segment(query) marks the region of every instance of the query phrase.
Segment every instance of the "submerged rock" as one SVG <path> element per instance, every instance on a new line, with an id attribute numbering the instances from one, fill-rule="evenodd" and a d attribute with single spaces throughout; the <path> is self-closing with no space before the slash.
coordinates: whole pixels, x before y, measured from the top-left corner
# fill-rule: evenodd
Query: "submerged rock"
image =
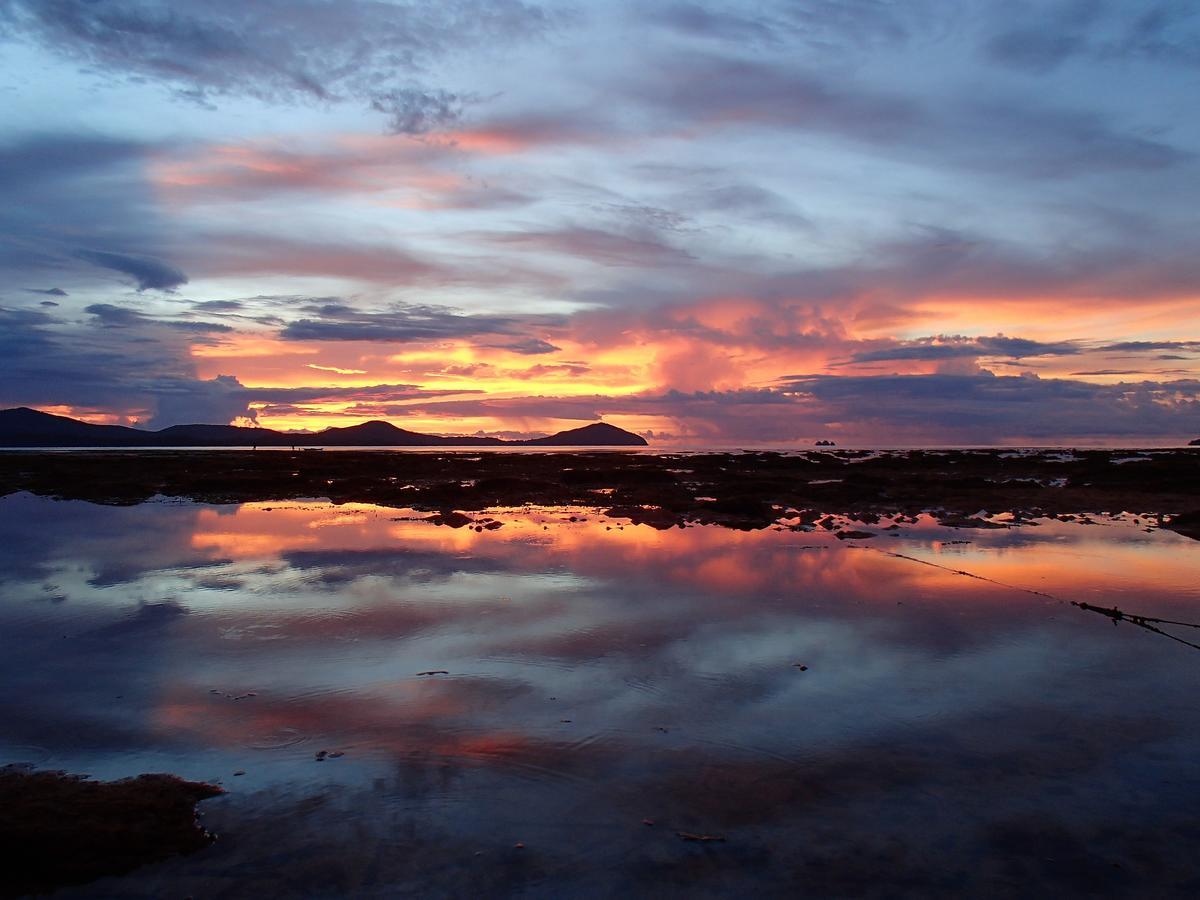
<path id="1" fill-rule="evenodd" d="M 456 511 L 444 511 L 431 516 L 427 520 L 437 525 L 444 525 L 453 528 L 459 528 L 473 524 L 474 520 L 463 513 Z"/>

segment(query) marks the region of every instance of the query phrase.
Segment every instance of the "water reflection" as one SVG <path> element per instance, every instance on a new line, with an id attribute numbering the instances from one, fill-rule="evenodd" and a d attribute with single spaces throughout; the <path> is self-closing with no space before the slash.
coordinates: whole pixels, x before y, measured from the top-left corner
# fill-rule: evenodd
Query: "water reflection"
<path id="1" fill-rule="evenodd" d="M 1200 618 L 1200 544 L 1120 520 L 980 532 L 945 530 L 928 521 L 857 546 L 818 531 L 624 528 L 581 510 L 494 511 L 503 527 L 482 531 L 433 525 L 417 514 L 362 505 L 280 502 L 218 507 L 168 503 L 112 508 L 14 495 L 0 500 L 0 757 L 112 778 L 151 770 L 222 782 L 232 793 L 205 804 L 206 823 L 225 837 L 212 849 L 113 881 L 122 895 L 363 894 L 404 892 L 576 894 L 881 893 L 1016 892 L 1033 877 L 1062 892 L 1171 892 L 1200 875 L 1187 853 L 1200 786 L 1195 652 L 1068 605 L 1070 599 L 1191 622 Z M 680 841 L 678 831 L 726 837 L 721 844 Z"/>

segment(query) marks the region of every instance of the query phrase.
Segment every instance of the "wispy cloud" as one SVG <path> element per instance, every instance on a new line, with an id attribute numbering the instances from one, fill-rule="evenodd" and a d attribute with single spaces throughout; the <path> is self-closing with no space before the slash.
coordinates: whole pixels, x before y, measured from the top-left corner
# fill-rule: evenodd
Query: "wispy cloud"
<path id="1" fill-rule="evenodd" d="M 177 99 L 213 106 L 243 95 L 267 102 L 327 104 L 353 100 L 384 115 L 386 127 L 394 132 L 419 133 L 458 119 L 463 99 L 441 87 L 421 85 L 420 80 L 431 60 L 494 41 L 518 41 L 544 33 L 551 19 L 539 6 L 515 0 L 497 4 L 479 0 L 455 0 L 422 7 L 374 2 L 310 2 L 299 5 L 283 0 L 261 0 L 251 5 L 233 0 L 173 0 L 169 3 L 119 0 L 99 4 L 83 0 L 3 0 L 0 17 L 9 33 L 44 45 L 85 65 L 100 78 L 141 79 L 166 86 Z"/>

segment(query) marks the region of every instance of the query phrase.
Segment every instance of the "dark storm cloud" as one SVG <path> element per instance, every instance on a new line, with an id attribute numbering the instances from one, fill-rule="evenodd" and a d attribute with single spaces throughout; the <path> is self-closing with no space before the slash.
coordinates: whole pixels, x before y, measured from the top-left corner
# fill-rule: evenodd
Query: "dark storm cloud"
<path id="1" fill-rule="evenodd" d="M 992 441 L 1016 437 L 1158 436 L 1175 435 L 1200 430 L 1200 381 L 1191 379 L 1168 382 L 1139 382 L 1103 385 L 1065 379 L 1040 379 L 1032 376 L 940 375 L 910 376 L 798 376 L 785 380 L 781 390 L 816 406 L 823 424 L 852 421 L 865 431 L 886 435 L 889 428 L 908 434 L 952 435 L 964 440 Z"/>
<path id="2" fill-rule="evenodd" d="M 286 0 L 171 0 L 165 3 L 152 0 L 0 0 L 0 24 L 10 36 L 32 41 L 82 64 L 101 77 L 150 80 L 171 88 L 177 97 L 210 105 L 227 96 L 247 96 L 270 102 L 336 102 L 350 99 L 385 113 L 391 130 L 417 133 L 458 118 L 462 99 L 440 89 L 423 87 L 412 81 L 437 57 L 498 41 L 508 43 L 542 33 L 551 23 L 541 8 L 520 1 L 453 0 L 422 6 L 361 0 L 311 0 L 300 4 Z"/>
<path id="3" fill-rule="evenodd" d="M 97 323 L 104 327 L 117 328 L 152 326 L 160 326 L 186 332 L 201 333 L 228 333 L 233 331 L 232 327 L 221 323 L 187 320 L 154 318 L 136 310 L 111 304 L 90 304 L 83 311 L 95 317 Z"/>
<path id="4" fill-rule="evenodd" d="M 849 361 L 854 363 L 905 360 L 932 361 L 955 358 L 989 356 L 997 356 L 1018 359 L 1028 357 L 1074 355 L 1084 351 L 1078 343 L 1066 341 L 1056 342 L 1044 342 L 1001 335 L 970 338 L 956 335 L 942 335 L 897 343 L 893 346 L 853 353 Z"/>
<path id="5" fill-rule="evenodd" d="M 483 345 L 497 349 L 502 349 L 524 355 L 538 355 L 558 351 L 560 348 L 542 339 L 531 337 L 504 342 L 490 343 Z"/>
<path id="6" fill-rule="evenodd" d="M 91 318 L 84 325 L 40 311 L 0 308 L 0 358 L 5 360 L 4 378 L 0 382 L 0 406 L 64 406 L 149 412 L 141 424 L 153 427 L 199 422 L 223 423 L 252 414 L 250 403 L 299 404 L 338 400 L 389 403 L 472 393 L 467 391 L 424 390 L 413 384 L 382 384 L 362 387 L 310 386 L 291 388 L 245 386 L 233 375 L 220 375 L 210 379 L 197 378 L 188 350 L 203 334 L 193 335 L 174 326 L 202 325 L 207 332 L 209 324 L 155 319 L 138 311 L 109 304 L 94 304 L 86 310 Z"/>
<path id="7" fill-rule="evenodd" d="M 0 308 L 0 358 L 4 359 L 4 378 L 0 380 L 0 406 L 67 406 L 132 413 L 149 410 L 151 422 L 157 426 L 197 421 L 202 413 L 209 421 L 222 422 L 247 414 L 247 399 L 228 376 L 208 380 L 197 378 L 188 352 L 193 343 L 204 336 L 191 335 L 129 310 L 102 304 L 84 324 L 37 311 Z"/>
<path id="8" fill-rule="evenodd" d="M 1069 373 L 1071 377 L 1086 376 L 1123 376 L 1160 374 L 1144 370 L 1129 370 L 1103 369 L 1102 370 L 1078 371 Z"/>
<path id="9" fill-rule="evenodd" d="M 242 310 L 246 304 L 237 300 L 214 300 L 212 301 L 204 301 L 193 304 L 194 309 L 205 312 L 217 313 L 234 312 Z"/>
<path id="10" fill-rule="evenodd" d="M 279 333 L 286 340 L 321 340 L 406 342 L 431 341 L 478 337 L 484 335 L 515 335 L 519 339 L 506 345 L 522 353 L 544 353 L 540 339 L 521 335 L 521 331 L 534 327 L 548 327 L 562 323 L 560 318 L 551 316 L 516 316 L 463 314 L 444 307 L 416 305 L 398 306 L 383 312 L 366 312 L 341 303 L 328 303 L 306 307 L 304 311 L 312 316 L 288 323 Z"/>
<path id="11" fill-rule="evenodd" d="M 250 415 L 246 391 L 234 376 L 220 375 L 208 380 L 192 379 L 162 382 L 154 387 L 155 413 L 145 424 L 152 428 L 161 428 L 176 424 L 225 424 L 236 418 Z"/>
<path id="12" fill-rule="evenodd" d="M 26 289 L 28 293 L 33 293 L 46 295 L 63 297 L 68 296 L 68 292 L 60 288 L 54 287 L 55 288 L 43 289 L 34 288 Z"/>
<path id="13" fill-rule="evenodd" d="M 6 354 L 11 351 L 15 353 L 22 342 L 27 341 L 35 345 L 40 344 L 42 332 L 39 330 L 44 326 L 55 324 L 58 320 L 46 312 L 32 310 L 0 307 L 0 340 L 4 341 Z"/>
<path id="14" fill-rule="evenodd" d="M 1114 343 L 1103 346 L 1100 350 L 1120 352 L 1129 351 L 1135 352 L 1163 350 L 1179 350 L 1200 351 L 1200 340 L 1195 341 L 1130 341 Z"/>
<path id="15" fill-rule="evenodd" d="M 110 304 L 93 304 L 86 307 L 84 311 L 96 317 L 99 323 L 106 327 L 127 327 L 145 323 L 148 319 L 141 312 L 125 307 L 120 307 Z"/>

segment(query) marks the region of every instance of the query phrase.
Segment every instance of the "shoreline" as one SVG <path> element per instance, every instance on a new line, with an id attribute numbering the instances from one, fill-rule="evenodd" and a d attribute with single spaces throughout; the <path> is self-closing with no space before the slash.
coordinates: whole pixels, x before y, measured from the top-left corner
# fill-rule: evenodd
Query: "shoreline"
<path id="1" fill-rule="evenodd" d="M 397 454 L 344 450 L 338 452 L 201 450 L 8 451 L 0 455 L 0 496 L 25 491 L 41 496 L 122 505 L 168 496 L 215 504 L 317 498 L 443 513 L 504 507 L 570 505 L 662 528 L 693 523 L 752 530 L 795 519 L 806 528 L 827 515 L 840 515 L 868 524 L 930 512 L 944 524 L 960 527 L 1008 527 L 1046 516 L 1130 513 L 1196 538 L 1200 533 L 1193 518 L 1200 510 L 1200 450 L 996 450 L 857 451 L 840 449 L 783 453 L 759 451 L 698 453 L 585 451 L 474 453 L 435 451 Z M 1006 514 L 1003 524 L 991 519 Z"/>

